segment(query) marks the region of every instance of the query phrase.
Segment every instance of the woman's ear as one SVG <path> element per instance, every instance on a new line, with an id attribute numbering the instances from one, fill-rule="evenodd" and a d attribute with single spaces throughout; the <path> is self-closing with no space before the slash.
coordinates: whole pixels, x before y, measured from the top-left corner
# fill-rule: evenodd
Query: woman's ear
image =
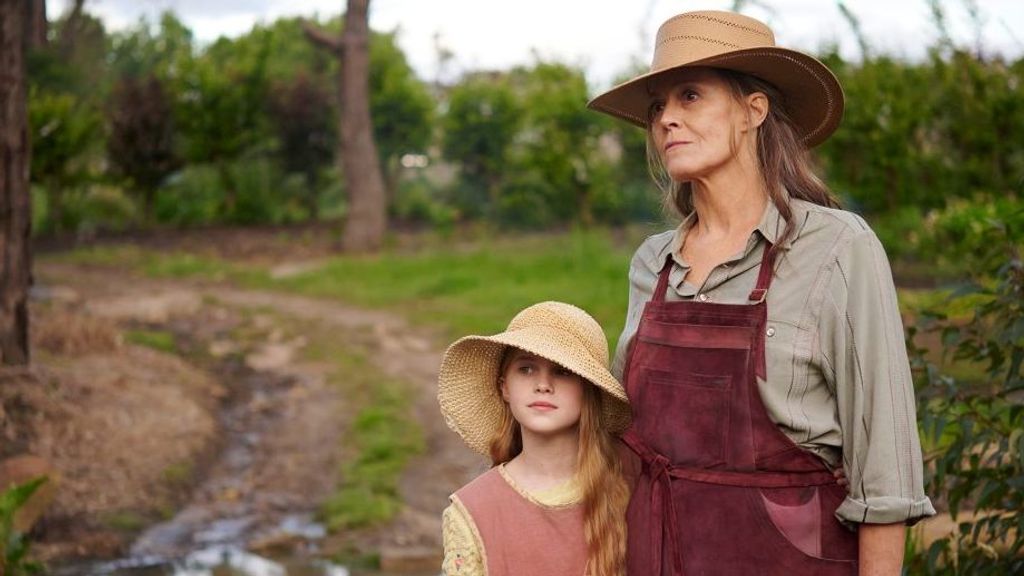
<path id="1" fill-rule="evenodd" d="M 757 128 L 761 126 L 766 118 L 770 105 L 768 98 L 763 92 L 753 92 L 745 97 L 745 101 L 747 109 L 747 113 L 751 128 Z"/>

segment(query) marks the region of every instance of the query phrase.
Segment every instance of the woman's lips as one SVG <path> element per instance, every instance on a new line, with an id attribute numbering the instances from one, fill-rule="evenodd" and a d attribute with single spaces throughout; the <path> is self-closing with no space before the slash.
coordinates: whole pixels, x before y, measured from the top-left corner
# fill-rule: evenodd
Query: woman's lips
<path id="1" fill-rule="evenodd" d="M 686 141 L 672 141 L 665 144 L 664 148 L 666 152 L 676 147 L 684 145 L 689 143 Z"/>

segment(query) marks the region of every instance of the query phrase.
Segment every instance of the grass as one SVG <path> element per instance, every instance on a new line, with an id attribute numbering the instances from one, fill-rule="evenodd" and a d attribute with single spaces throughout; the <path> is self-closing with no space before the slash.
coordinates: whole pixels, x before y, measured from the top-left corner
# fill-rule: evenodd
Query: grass
<path id="1" fill-rule="evenodd" d="M 152 253 L 135 247 L 105 247 L 80 250 L 54 258 L 86 264 L 127 266 L 153 277 L 191 278 L 232 281 L 247 287 L 336 299 L 364 307 L 394 310 L 418 324 L 439 327 L 447 340 L 466 335 L 500 332 L 515 313 L 529 305 L 544 300 L 560 300 L 576 304 L 591 313 L 603 327 L 611 345 L 617 341 L 625 319 L 628 284 L 626 278 L 631 253 L 649 230 L 639 228 L 628 231 L 624 239 L 616 240 L 608 229 L 522 235 L 499 235 L 480 232 L 473 241 L 448 241 L 427 236 L 416 251 L 391 247 L 374 256 L 340 256 L 327 260 L 321 267 L 291 277 L 275 278 L 259 267 L 182 253 Z M 967 321 L 976 302 L 970 297 L 947 303 L 950 290 L 901 288 L 898 293 L 902 311 L 911 318 L 924 308 L 943 308 L 952 319 Z M 977 373 L 977 366 L 947 366 L 963 378 Z"/>
<path id="2" fill-rule="evenodd" d="M 264 278 L 257 283 L 265 288 L 339 299 L 362 306 L 394 309 L 417 323 L 443 327 L 446 337 L 497 332 L 504 328 L 515 313 L 529 305 L 543 300 L 560 300 L 576 304 L 589 312 L 600 322 L 611 339 L 617 339 L 624 322 L 628 288 L 626 277 L 633 245 L 616 245 L 608 232 L 598 230 L 556 235 L 544 235 L 498 238 L 459 249 L 442 246 L 433 247 L 413 253 L 385 253 L 377 257 L 340 257 L 315 270 L 289 278 L 277 279 Z"/>
<path id="3" fill-rule="evenodd" d="M 615 342 L 624 324 L 628 286 L 626 277 L 631 256 L 646 230 L 628 230 L 626 240 L 616 241 L 607 229 L 568 232 L 488 237 L 466 244 L 429 240 L 416 252 L 392 248 L 374 256 L 338 256 L 317 269 L 287 278 L 272 278 L 266 269 L 184 253 L 157 253 L 133 247 L 100 247 L 84 249 L 49 258 L 73 263 L 131 268 L 152 277 L 230 280 L 247 287 L 336 299 L 365 307 L 394 310 L 418 324 L 440 327 L 448 339 L 467 334 L 495 333 L 504 328 L 515 313 L 529 305 L 544 300 L 562 300 L 579 306 L 593 315 L 604 328 L 610 342 Z"/>
<path id="4" fill-rule="evenodd" d="M 176 353 L 177 347 L 174 335 L 168 332 L 156 330 L 130 330 L 125 332 L 125 340 L 130 343 L 150 348 L 167 353 Z"/>
<path id="5" fill-rule="evenodd" d="M 186 487 L 191 483 L 194 476 L 194 464 L 190 461 L 181 461 L 170 465 L 163 470 L 161 475 L 164 481 L 174 487 Z"/>
<path id="6" fill-rule="evenodd" d="M 399 492 L 399 480 L 409 460 L 425 450 L 422 431 L 411 416 L 413 393 L 407 384 L 384 375 L 371 365 L 360 352 L 351 348 L 329 347 L 325 334 L 319 334 L 305 353 L 308 359 L 328 361 L 334 366 L 328 380 L 344 389 L 351 405 L 356 407 L 356 413 L 345 437 L 345 449 L 350 452 L 340 469 L 341 482 L 320 509 L 321 520 L 332 532 L 381 524 L 393 518 L 401 508 L 402 501 Z"/>
<path id="7" fill-rule="evenodd" d="M 340 482 L 319 509 L 319 520 L 332 532 L 375 526 L 391 520 L 401 510 L 402 500 L 399 490 L 399 481 L 410 460 L 426 450 L 423 432 L 412 414 L 416 392 L 407 382 L 384 375 L 367 357 L 369 341 L 360 340 L 361 332 L 339 334 L 336 328 L 278 315 L 269 310 L 263 313 L 274 317 L 274 326 L 290 334 L 303 334 L 307 343 L 301 350 L 301 360 L 327 366 L 327 383 L 339 388 L 345 399 L 345 410 L 351 417 L 340 447 L 343 456 L 339 472 Z"/>
<path id="8" fill-rule="evenodd" d="M 111 512 L 103 516 L 102 522 L 105 526 L 118 531 L 128 533 L 132 533 L 139 532 L 150 523 L 145 516 L 140 513 L 129 510 Z"/>
<path id="9" fill-rule="evenodd" d="M 231 279 L 245 279 L 248 274 L 257 273 L 255 269 L 211 257 L 181 252 L 159 252 L 143 249 L 136 246 L 95 246 L 57 255 L 49 255 L 44 258 L 54 261 L 97 266 L 115 266 L 133 269 L 148 276 L 156 278 L 197 278 L 216 281 Z"/>

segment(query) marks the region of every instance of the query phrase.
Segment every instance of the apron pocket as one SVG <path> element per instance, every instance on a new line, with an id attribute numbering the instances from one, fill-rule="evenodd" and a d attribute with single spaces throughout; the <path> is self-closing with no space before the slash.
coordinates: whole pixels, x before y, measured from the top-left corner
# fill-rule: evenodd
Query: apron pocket
<path id="1" fill-rule="evenodd" d="M 639 415 L 636 427 L 642 438 L 657 452 L 663 455 L 676 465 L 710 467 L 724 463 L 724 457 L 730 426 L 729 404 L 732 380 L 731 375 L 711 375 L 647 369 L 640 373 L 640 409 L 634 412 Z"/>
<path id="2" fill-rule="evenodd" d="M 754 488 L 747 490 L 754 518 L 762 533 L 762 546 L 775 546 L 778 563 L 791 569 L 814 570 L 807 572 L 826 576 L 853 575 L 857 571 L 856 561 L 824 558 L 821 550 L 822 518 L 819 489 L 814 486 L 812 496 L 807 500 L 793 505 L 778 503 L 768 496 L 774 490 L 803 490 L 799 488 L 765 490 Z"/>
<path id="3" fill-rule="evenodd" d="M 813 487 L 807 489 L 811 496 L 805 502 L 793 504 L 777 503 L 767 496 L 763 490 L 759 491 L 767 514 L 777 530 L 795 547 L 810 556 L 821 557 L 821 508 L 818 490 Z M 800 489 L 790 489 L 794 492 Z"/>

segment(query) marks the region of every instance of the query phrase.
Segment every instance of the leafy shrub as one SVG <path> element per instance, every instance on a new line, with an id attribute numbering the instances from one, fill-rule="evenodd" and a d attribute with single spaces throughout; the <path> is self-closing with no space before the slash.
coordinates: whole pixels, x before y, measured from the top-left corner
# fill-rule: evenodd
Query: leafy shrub
<path id="1" fill-rule="evenodd" d="M 1024 206 L 1012 198 L 985 204 L 958 204 L 935 216 L 931 224 L 932 241 L 950 247 L 949 256 L 959 259 L 971 278 L 952 293 L 946 308 L 955 308 L 967 301 L 974 313 L 966 322 L 949 317 L 944 308 L 922 310 L 915 326 L 909 330 L 908 341 L 917 380 L 919 405 L 929 493 L 943 496 L 954 520 L 966 509 L 976 514 L 960 518 L 958 534 L 935 541 L 926 553 L 907 559 L 911 571 L 944 574 L 1006 574 L 1024 571 L 1024 366 Z M 978 374 L 957 377 L 942 373 L 913 341 L 921 332 L 940 334 L 944 354 L 982 367 Z"/>

